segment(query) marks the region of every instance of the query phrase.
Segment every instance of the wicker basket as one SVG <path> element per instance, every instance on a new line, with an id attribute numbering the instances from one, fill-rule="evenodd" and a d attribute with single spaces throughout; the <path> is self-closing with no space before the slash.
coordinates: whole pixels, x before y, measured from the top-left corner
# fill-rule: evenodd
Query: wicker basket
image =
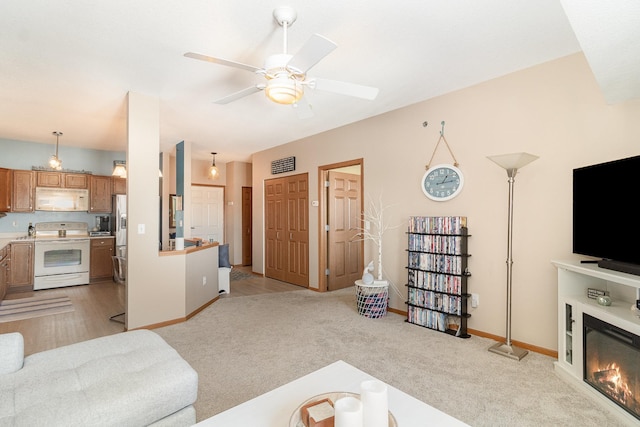
<path id="1" fill-rule="evenodd" d="M 358 314 L 370 318 L 379 318 L 385 316 L 387 313 L 389 295 L 388 290 L 388 282 L 375 282 L 372 284 L 364 284 L 361 280 L 355 281 Z"/>

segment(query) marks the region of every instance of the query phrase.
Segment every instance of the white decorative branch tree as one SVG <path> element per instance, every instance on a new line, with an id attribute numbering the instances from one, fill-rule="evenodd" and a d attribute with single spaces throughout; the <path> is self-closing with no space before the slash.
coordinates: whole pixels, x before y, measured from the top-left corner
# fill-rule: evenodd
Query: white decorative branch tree
<path id="1" fill-rule="evenodd" d="M 384 212 L 391 206 L 383 206 L 382 201 L 382 196 L 380 196 L 377 203 L 372 200 L 368 203 L 362 215 L 364 226 L 358 228 L 359 232 L 358 234 L 359 240 L 368 240 L 373 241 L 377 248 L 377 280 L 380 281 L 384 280 L 383 277 L 382 258 L 383 238 L 385 232 L 390 228 L 397 228 L 395 227 L 389 227 L 389 225 L 384 222 Z"/>

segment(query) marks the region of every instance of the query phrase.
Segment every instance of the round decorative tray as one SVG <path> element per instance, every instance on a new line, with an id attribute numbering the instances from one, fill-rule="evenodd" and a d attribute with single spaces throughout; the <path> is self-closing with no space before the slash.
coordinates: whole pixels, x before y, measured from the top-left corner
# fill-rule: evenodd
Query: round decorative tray
<path id="1" fill-rule="evenodd" d="M 301 417 L 301 411 L 302 407 L 308 404 L 325 399 L 330 399 L 334 404 L 339 399 L 343 397 L 354 397 L 359 399 L 360 395 L 356 393 L 346 392 L 331 392 L 327 393 L 324 393 L 310 398 L 300 404 L 294 411 L 290 419 L 289 427 L 304 427 Z M 397 427 L 397 423 L 393 415 L 389 410 L 389 427 Z"/>

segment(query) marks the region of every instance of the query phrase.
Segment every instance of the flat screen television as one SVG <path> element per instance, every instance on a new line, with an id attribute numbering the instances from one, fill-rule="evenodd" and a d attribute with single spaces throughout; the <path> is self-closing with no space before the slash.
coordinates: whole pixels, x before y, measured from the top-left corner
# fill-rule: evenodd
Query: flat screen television
<path id="1" fill-rule="evenodd" d="M 573 253 L 599 258 L 603 259 L 597 263 L 600 267 L 640 275 L 640 225 L 638 218 L 640 197 L 640 156 L 627 158 L 573 169 Z"/>

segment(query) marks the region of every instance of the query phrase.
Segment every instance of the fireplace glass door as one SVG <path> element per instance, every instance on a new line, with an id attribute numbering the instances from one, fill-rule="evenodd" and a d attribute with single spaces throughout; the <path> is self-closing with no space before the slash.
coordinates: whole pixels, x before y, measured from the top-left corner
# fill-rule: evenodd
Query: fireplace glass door
<path id="1" fill-rule="evenodd" d="M 640 336 L 634 334 L 584 313 L 583 317 L 584 331 L 584 381 L 593 387 L 640 420 Z"/>

